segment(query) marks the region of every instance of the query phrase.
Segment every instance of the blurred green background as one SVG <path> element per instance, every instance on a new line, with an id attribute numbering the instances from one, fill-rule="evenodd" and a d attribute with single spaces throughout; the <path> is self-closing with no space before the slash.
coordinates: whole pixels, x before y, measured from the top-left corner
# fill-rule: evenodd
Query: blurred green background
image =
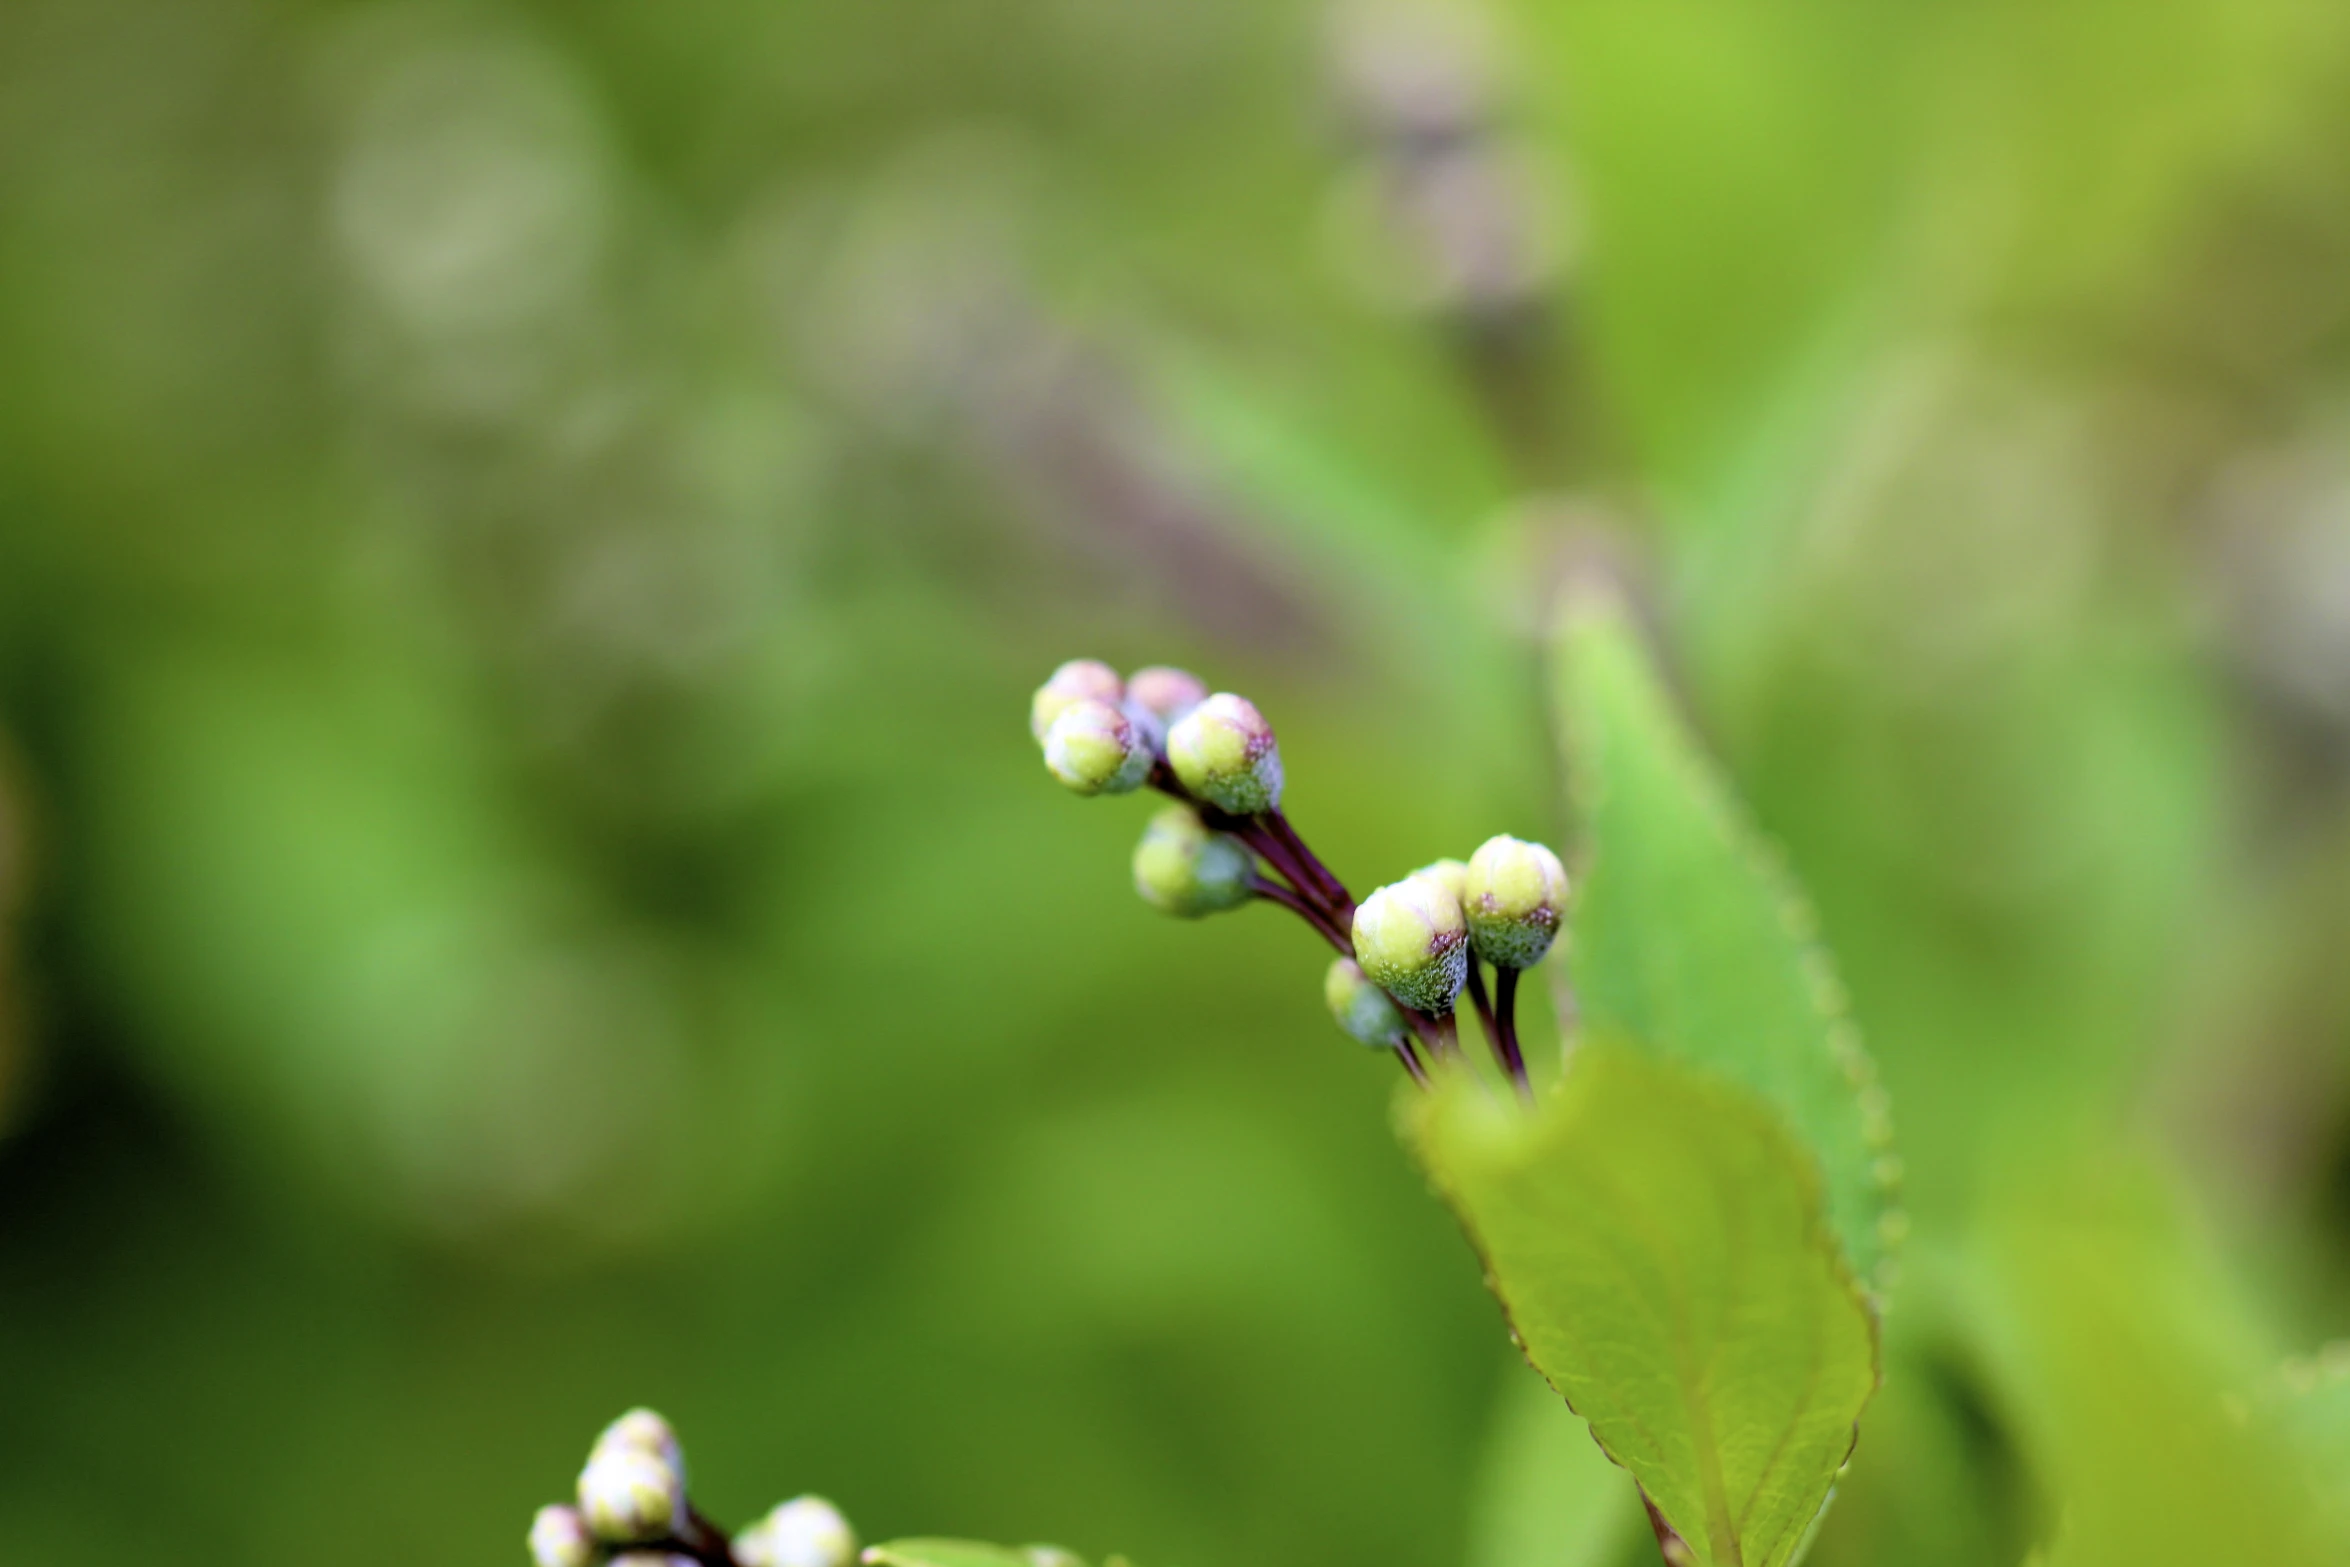
<path id="1" fill-rule="evenodd" d="M 1996 1563 L 2160 1479 L 2098 1435 L 2217 1408 L 2155 1328 L 2115 1346 L 2149 1284 L 2225 1386 L 2350 1325 L 2350 36 L 2328 0 L 1700 0 L 1512 9 L 1007 0 L 332 5 L 290 0 L 8 0 L 0 6 L 0 1536 L 0 1562 L 509 1562 L 606 1417 L 648 1401 L 681 1425 L 705 1508 L 726 1522 L 814 1488 L 865 1531 L 1054 1539 L 1167 1567 L 1459 1562 L 1497 1396 L 1520 1377 L 1463 1245 L 1390 1140 L 1387 1071 L 1321 1017 L 1312 938 L 1268 912 L 1174 926 L 1126 890 L 1134 802 L 1073 803 L 1035 765 L 1026 693 L 1062 657 L 1181 662 L 1258 699 L 1282 729 L 1294 817 L 1358 890 L 1499 831 L 1562 837 L 1536 647 L 1547 586 L 1597 555 L 1638 580 L 1699 721 L 1812 891 L 1894 1100 L 1912 1231 L 1881 1397 L 1819 1560 Z"/>

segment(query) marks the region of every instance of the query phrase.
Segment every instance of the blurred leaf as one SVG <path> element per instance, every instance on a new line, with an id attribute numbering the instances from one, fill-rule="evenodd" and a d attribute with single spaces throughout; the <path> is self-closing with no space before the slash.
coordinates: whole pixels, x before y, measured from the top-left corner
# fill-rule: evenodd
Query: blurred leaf
<path id="1" fill-rule="evenodd" d="M 869 1567 L 1083 1567 L 1074 1556 L 1055 1547 L 1030 1547 L 1010 1548 L 977 1542 L 949 1539 L 915 1538 L 877 1544 L 864 1550 L 862 1561 Z"/>
<path id="2" fill-rule="evenodd" d="M 2294 1476 L 2290 1449 L 2274 1425 L 2244 1403 L 2263 1351 L 2224 1286 L 2220 1261 L 2195 1242 L 2173 1196 L 2145 1167 L 2125 1159 L 2052 1159 L 2011 1160 L 2017 1178 L 1992 1205 L 1979 1238 L 1982 1293 L 1973 1317 L 2043 1486 L 2058 1504 L 2061 1522 L 2049 1558 L 2062 1567 L 2191 1567 L 2256 1559 L 2266 1567 L 2297 1567 L 2345 1559 Z"/>
<path id="3" fill-rule="evenodd" d="M 1637 1492 L 1624 1471 L 1609 1461 L 1584 1425 L 1545 1382 L 1513 1369 L 1497 1402 L 1489 1446 L 1472 1505 L 1467 1567 L 1602 1567 L 1622 1559 L 1628 1547 L 1648 1537 Z"/>
<path id="4" fill-rule="evenodd" d="M 1827 955 L 1812 938 L 1813 916 L 1783 870 L 1767 857 L 1718 774 L 1685 730 L 1623 607 L 1580 594 L 1568 608 L 1557 661 L 1556 692 L 1572 790 L 1583 822 L 1586 860 L 1565 946 L 1579 1002 L 1590 1025 L 1747 1085 L 1782 1113 L 1816 1161 L 1825 1184 L 1830 1219 L 1855 1276 L 1883 1288 L 1890 1187 L 1897 1176 L 1887 1109 Z"/>
<path id="5" fill-rule="evenodd" d="M 1744 1092 L 1615 1043 L 1590 1042 L 1531 1118 L 1502 1106 L 1459 1077 L 1411 1107 L 1407 1136 L 1469 1232 L 1528 1357 L 1583 1416 L 1608 1454 L 1629 1470 L 1706 1567 L 1778 1567 L 1791 1559 L 1852 1447 L 1856 1420 L 1876 1386 L 1875 1323 L 1822 1224 L 1813 1166 L 1769 1112 Z"/>
<path id="6" fill-rule="evenodd" d="M 2314 1358 L 2287 1363 L 2267 1412 L 2294 1446 L 2320 1507 L 2326 1512 L 2337 1535 L 2350 1539 L 2350 1342 L 2336 1341 Z"/>

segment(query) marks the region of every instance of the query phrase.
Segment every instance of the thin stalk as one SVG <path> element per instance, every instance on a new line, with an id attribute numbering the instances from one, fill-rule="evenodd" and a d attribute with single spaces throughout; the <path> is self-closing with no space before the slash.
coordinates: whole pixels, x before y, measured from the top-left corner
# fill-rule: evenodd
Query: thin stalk
<path id="1" fill-rule="evenodd" d="M 1497 1000 L 1497 1031 L 1493 1036 L 1497 1052 L 1523 1099 L 1532 1104 L 1533 1093 L 1516 1031 L 1515 1013 L 1520 969 L 1496 967 Z"/>
<path id="2" fill-rule="evenodd" d="M 1472 951 L 1467 967 L 1466 989 L 1487 1040 L 1500 1060 L 1501 1044 L 1492 1003 L 1482 973 L 1482 965 Z"/>
<path id="3" fill-rule="evenodd" d="M 1460 1053 L 1457 1025 L 1457 1014 L 1449 1009 L 1444 1013 L 1430 1017 L 1435 1043 L 1433 1048 L 1438 1055 L 1457 1057 Z"/>
<path id="4" fill-rule="evenodd" d="M 1252 881 L 1252 890 L 1257 897 L 1278 904 L 1296 914 L 1344 956 L 1352 956 L 1351 945 L 1320 908 L 1306 900 L 1303 895 L 1284 883 L 1259 875 Z"/>
<path id="5" fill-rule="evenodd" d="M 1400 1061 L 1418 1086 L 1423 1089 L 1431 1087 L 1428 1075 L 1410 1038 L 1403 1038 L 1396 1042 L 1394 1049 Z"/>
<path id="6" fill-rule="evenodd" d="M 686 1518 L 675 1537 L 663 1545 L 661 1549 L 688 1556 L 704 1567 L 739 1567 L 726 1534 L 689 1505 Z"/>
<path id="7" fill-rule="evenodd" d="M 1333 906 L 1351 903 L 1350 895 L 1344 885 L 1308 847 L 1283 812 L 1277 808 L 1265 813 L 1264 818 L 1272 836 L 1279 840 L 1299 861 L 1309 877 L 1318 887 L 1325 901 Z"/>

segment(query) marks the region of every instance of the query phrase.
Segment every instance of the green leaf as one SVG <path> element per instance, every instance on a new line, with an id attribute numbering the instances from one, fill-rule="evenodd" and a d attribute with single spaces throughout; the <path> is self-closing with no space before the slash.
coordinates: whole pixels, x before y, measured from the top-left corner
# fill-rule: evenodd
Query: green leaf
<path id="1" fill-rule="evenodd" d="M 1831 1224 L 1854 1275 L 1881 1292 L 1890 1284 L 1886 1255 L 1903 1222 L 1891 1202 L 1899 1180 L 1887 1104 L 1826 954 L 1813 938 L 1815 921 L 1790 878 L 1762 848 L 1720 775 L 1687 731 L 1629 616 L 1615 599 L 1585 592 L 1569 596 L 1560 634 L 1554 686 L 1571 788 L 1582 823 L 1584 858 L 1570 916 L 1567 961 L 1585 1022 L 1749 1087 L 1781 1112 L 1817 1164 Z"/>
<path id="2" fill-rule="evenodd" d="M 2293 1444 L 2268 1413 L 2245 1398 L 2270 1362 L 2265 1333 L 2229 1283 L 2223 1257 L 2193 1221 L 2191 1202 L 2161 1170 L 2124 1148 L 2038 1155 L 2019 1144 L 2004 1161 L 2004 1179 L 1977 1224 L 1967 1321 L 2041 1490 L 2055 1501 L 2061 1523 L 2048 1547 L 2050 1567 L 2210 1567 L 2252 1561 L 2263 1567 L 2339 1567 L 2350 1547 L 2303 1484 Z"/>
<path id="3" fill-rule="evenodd" d="M 859 1559 L 869 1567 L 1084 1567 L 1075 1556 L 1055 1546 L 1008 1547 L 956 1539 L 910 1538 L 868 1546 Z"/>
<path id="4" fill-rule="evenodd" d="M 1472 1503 L 1467 1567 L 1612 1567 L 1650 1533 L 1629 1475 L 1608 1460 L 1584 1424 L 1541 1379 L 1514 1367 L 1496 1405 Z"/>
<path id="5" fill-rule="evenodd" d="M 2294 1359 L 2283 1368 L 2263 1410 L 2280 1430 L 2307 1477 L 2309 1488 L 2337 1536 L 2350 1541 L 2350 1341 L 2335 1341 L 2314 1357 Z"/>
<path id="6" fill-rule="evenodd" d="M 1529 1359 L 1589 1423 L 1602 1448 L 1636 1478 L 1703 1567 L 1780 1567 L 1791 1559 L 1852 1447 L 1856 1420 L 1876 1386 L 1876 1324 L 1823 1225 L 1813 1165 L 1772 1113 L 1743 1090 L 1610 1040 L 1582 1044 L 1567 1075 L 1529 1115 L 1458 1076 L 1406 1107 L 1406 1136 L 1485 1260 L 1489 1278 Z"/>

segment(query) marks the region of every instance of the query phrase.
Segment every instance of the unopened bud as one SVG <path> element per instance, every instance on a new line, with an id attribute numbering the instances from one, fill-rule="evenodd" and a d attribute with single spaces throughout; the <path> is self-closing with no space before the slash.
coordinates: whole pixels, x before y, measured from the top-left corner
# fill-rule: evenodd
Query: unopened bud
<path id="1" fill-rule="evenodd" d="M 1461 903 L 1438 876 L 1414 875 L 1373 892 L 1355 911 L 1352 936 L 1356 957 L 1364 973 L 1397 1000 L 1426 1014 L 1441 1014 L 1450 1011 L 1466 977 L 1469 948 Z"/>
<path id="2" fill-rule="evenodd" d="M 1156 715 L 1164 725 L 1172 725 L 1205 700 L 1209 694 L 1204 682 L 1190 672 L 1170 666 L 1150 666 L 1131 673 L 1126 682 L 1126 697 Z"/>
<path id="3" fill-rule="evenodd" d="M 1429 877 L 1438 881 L 1458 900 L 1465 900 L 1468 877 L 1468 865 L 1457 859 L 1438 859 L 1410 874 L 1416 877 Z"/>
<path id="4" fill-rule="evenodd" d="M 1136 891 L 1148 904 L 1180 917 L 1191 918 L 1238 907 L 1253 897 L 1256 858 L 1246 845 L 1233 835 L 1209 830 L 1189 805 L 1175 804 L 1158 813 L 1149 823 L 1134 853 L 1132 865 Z"/>
<path id="5" fill-rule="evenodd" d="M 1551 947 L 1560 926 L 1568 882 L 1559 857 L 1545 846 L 1504 835 L 1491 838 L 1477 850 L 1470 861 L 1463 910 L 1476 954 L 1498 968 L 1525 969 L 1537 963 Z"/>
<path id="6" fill-rule="evenodd" d="M 1251 816 L 1277 808 L 1282 794 L 1283 767 L 1272 728 L 1250 701 L 1232 693 L 1212 694 L 1174 725 L 1168 736 L 1167 758 L 1181 782 L 1192 794 L 1234 815 Z"/>
<path id="7" fill-rule="evenodd" d="M 1131 792 L 1145 781 L 1156 758 L 1147 733 L 1119 707 L 1103 700 L 1085 699 L 1071 703 L 1054 719 L 1043 740 L 1046 765 L 1063 784 L 1083 796 Z"/>
<path id="8" fill-rule="evenodd" d="M 1344 1032 L 1365 1045 L 1384 1048 L 1403 1042 L 1409 1027 L 1389 995 L 1368 979 L 1357 962 L 1341 957 L 1332 962 L 1325 978 L 1325 999 L 1335 1020 Z"/>
<path id="9" fill-rule="evenodd" d="M 1125 694 L 1122 681 L 1114 669 L 1098 660 L 1078 659 L 1061 664 L 1031 698 L 1031 727 L 1033 736 L 1042 744 L 1055 719 L 1074 702 L 1091 699 L 1117 704 Z"/>
<path id="10" fill-rule="evenodd" d="M 732 1543 L 732 1556 L 744 1567 L 853 1567 L 859 1546 L 854 1532 L 841 1512 L 826 1499 L 809 1494 L 781 1504 L 736 1536 Z"/>
<path id="11" fill-rule="evenodd" d="M 597 1543 L 579 1512 L 574 1508 L 558 1504 L 539 1508 L 527 1536 L 534 1567 L 591 1567 L 597 1556 Z"/>
<path id="12" fill-rule="evenodd" d="M 662 1454 L 635 1446 L 598 1447 L 577 1481 L 579 1510 L 591 1532 L 606 1544 L 630 1544 L 657 1540 L 672 1532 L 686 1515 L 682 1468 Z"/>
<path id="13" fill-rule="evenodd" d="M 649 1408 L 640 1407 L 628 1411 L 610 1423 L 599 1435 L 591 1451 L 595 1453 L 631 1449 L 652 1454 L 684 1474 L 683 1450 L 672 1426 L 664 1417 Z"/>

